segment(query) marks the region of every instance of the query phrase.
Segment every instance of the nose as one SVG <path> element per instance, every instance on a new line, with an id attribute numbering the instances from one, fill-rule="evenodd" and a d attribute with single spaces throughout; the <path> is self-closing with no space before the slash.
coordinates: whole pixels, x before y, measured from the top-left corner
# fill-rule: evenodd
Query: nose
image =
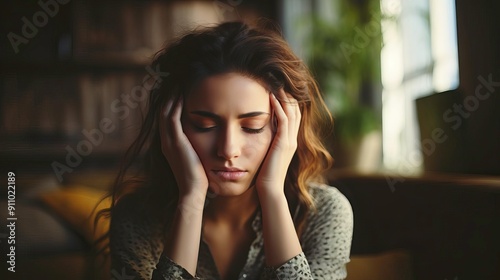
<path id="1" fill-rule="evenodd" d="M 217 156 L 224 158 L 226 160 L 231 160 L 240 156 L 241 152 L 241 140 L 238 133 L 237 129 L 230 125 L 226 125 L 225 129 L 220 130 L 220 134 L 218 138 Z"/>

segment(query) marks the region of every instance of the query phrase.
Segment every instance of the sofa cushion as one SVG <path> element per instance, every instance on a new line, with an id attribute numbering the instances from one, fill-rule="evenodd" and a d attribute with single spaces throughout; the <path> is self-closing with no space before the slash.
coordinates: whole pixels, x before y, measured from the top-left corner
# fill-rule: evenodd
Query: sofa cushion
<path id="1" fill-rule="evenodd" d="M 39 199 L 55 213 L 71 225 L 73 229 L 82 235 L 89 244 L 93 244 L 96 240 L 105 234 L 109 228 L 109 218 L 102 217 L 95 226 L 94 220 L 98 212 L 103 209 L 109 208 L 111 201 L 110 197 L 103 199 L 106 195 L 105 191 L 97 190 L 89 187 L 77 185 L 66 186 L 57 190 L 41 194 Z"/>

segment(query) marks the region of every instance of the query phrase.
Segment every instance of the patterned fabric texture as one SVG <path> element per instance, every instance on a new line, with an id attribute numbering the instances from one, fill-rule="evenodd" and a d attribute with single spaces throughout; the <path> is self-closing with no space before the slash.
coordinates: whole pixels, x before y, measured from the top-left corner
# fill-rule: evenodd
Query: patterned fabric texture
<path id="1" fill-rule="evenodd" d="M 249 250 L 246 262 L 238 278 L 242 280 L 253 279 L 269 280 L 274 279 L 345 279 L 347 275 L 345 266 L 349 259 L 353 227 L 353 215 L 350 203 L 336 188 L 325 185 L 310 185 L 310 192 L 316 203 L 317 211 L 308 213 L 306 227 L 300 239 L 303 252 L 294 257 L 279 267 L 275 268 L 265 266 L 265 259 L 261 216 L 259 211 L 256 215 L 252 223 L 256 236 Z M 141 214 L 133 200 L 123 199 L 113 210 L 110 231 L 110 240 L 112 263 L 112 275 L 119 275 L 128 279 L 220 279 L 213 259 L 207 245 L 201 239 L 196 276 L 190 275 L 186 270 L 163 255 L 162 226 L 160 222 Z"/>

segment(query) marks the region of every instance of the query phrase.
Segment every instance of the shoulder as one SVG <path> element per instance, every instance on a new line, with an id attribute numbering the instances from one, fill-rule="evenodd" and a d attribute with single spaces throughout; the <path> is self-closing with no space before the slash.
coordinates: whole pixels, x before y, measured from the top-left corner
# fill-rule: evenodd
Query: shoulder
<path id="1" fill-rule="evenodd" d="M 148 214 L 141 200 L 137 196 L 131 195 L 127 195 L 118 202 L 111 210 L 110 237 L 110 245 L 112 261 L 112 265 L 120 274 L 121 268 L 125 268 L 133 275 L 140 275 L 141 278 L 150 279 L 152 274 L 151 274 L 158 261 L 163 249 L 161 224 L 156 221 L 153 216 Z"/>
<path id="2" fill-rule="evenodd" d="M 310 184 L 309 192 L 315 201 L 316 211 L 311 210 L 308 214 L 304 231 L 301 237 L 301 243 L 303 251 L 309 263 L 314 279 L 334 279 L 344 279 L 346 276 L 346 270 L 345 265 L 349 260 L 353 229 L 353 215 L 351 205 L 347 199 L 337 188 L 323 184 Z"/>
<path id="3" fill-rule="evenodd" d="M 327 250 L 342 251 L 345 256 L 349 250 L 353 232 L 353 213 L 352 208 L 348 200 L 337 188 L 323 184 L 310 184 L 309 191 L 313 198 L 315 203 L 316 209 L 308 212 L 304 231 L 301 238 L 304 246 L 304 250 L 308 256 L 318 253 L 319 248 L 335 248 Z"/>
<path id="4" fill-rule="evenodd" d="M 159 250 L 162 246 L 161 238 L 162 234 L 162 227 L 160 222 L 156 220 L 152 214 L 147 212 L 143 202 L 138 196 L 132 195 L 128 195 L 118 201 L 118 203 L 111 209 L 110 239 L 111 251 L 131 254 L 135 254 L 139 252 L 143 253 L 144 249 L 148 251 L 147 255 L 153 255 L 156 259 L 161 252 Z"/>
<path id="5" fill-rule="evenodd" d="M 305 232 L 306 235 L 310 234 L 315 235 L 322 231 L 326 233 L 333 234 L 341 232 L 347 233 L 352 232 L 353 224 L 353 213 L 351 205 L 347 198 L 336 188 L 325 184 L 310 184 L 309 192 L 313 198 L 316 207 L 308 213 Z"/>
<path id="6" fill-rule="evenodd" d="M 128 194 L 117 202 L 111 209 L 111 224 L 110 226 L 111 234 L 116 233 L 124 234 L 123 230 L 129 233 L 134 233 L 152 235 L 156 235 L 161 228 L 161 224 L 155 217 L 154 213 L 149 213 L 148 208 L 144 206 L 146 204 L 140 195 L 132 194 Z"/>
<path id="7" fill-rule="evenodd" d="M 335 214 L 352 215 L 352 208 L 350 203 L 346 197 L 335 187 L 324 184 L 314 183 L 309 184 L 309 191 L 315 203 L 316 209 L 318 214 L 327 214 L 325 213 Z"/>
<path id="8" fill-rule="evenodd" d="M 140 205 L 142 205 L 140 196 L 133 194 L 129 194 L 120 199 L 111 209 L 111 226 L 116 225 L 123 223 L 143 224 L 149 220 L 145 208 Z"/>

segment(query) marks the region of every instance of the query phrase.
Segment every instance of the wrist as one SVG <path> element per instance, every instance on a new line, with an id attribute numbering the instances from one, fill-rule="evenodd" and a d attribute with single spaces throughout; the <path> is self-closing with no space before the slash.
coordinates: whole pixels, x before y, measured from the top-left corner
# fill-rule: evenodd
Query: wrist
<path id="1" fill-rule="evenodd" d="M 262 206 L 271 205 L 279 205 L 283 203 L 283 202 L 287 203 L 287 200 L 284 191 L 283 187 L 276 187 L 272 188 L 267 188 L 257 189 L 257 191 L 260 203 Z"/>
<path id="2" fill-rule="evenodd" d="M 206 192 L 200 191 L 192 191 L 188 193 L 183 193 L 179 194 L 179 197 L 177 205 L 178 210 L 183 214 L 190 214 L 190 215 L 198 213 L 202 213 L 204 208 L 206 195 Z"/>
<path id="3" fill-rule="evenodd" d="M 203 188 L 189 187 L 191 188 L 183 187 L 179 187 L 178 201 L 181 202 L 181 201 L 189 203 L 195 203 L 204 204 L 208 189 L 207 188 Z"/>

